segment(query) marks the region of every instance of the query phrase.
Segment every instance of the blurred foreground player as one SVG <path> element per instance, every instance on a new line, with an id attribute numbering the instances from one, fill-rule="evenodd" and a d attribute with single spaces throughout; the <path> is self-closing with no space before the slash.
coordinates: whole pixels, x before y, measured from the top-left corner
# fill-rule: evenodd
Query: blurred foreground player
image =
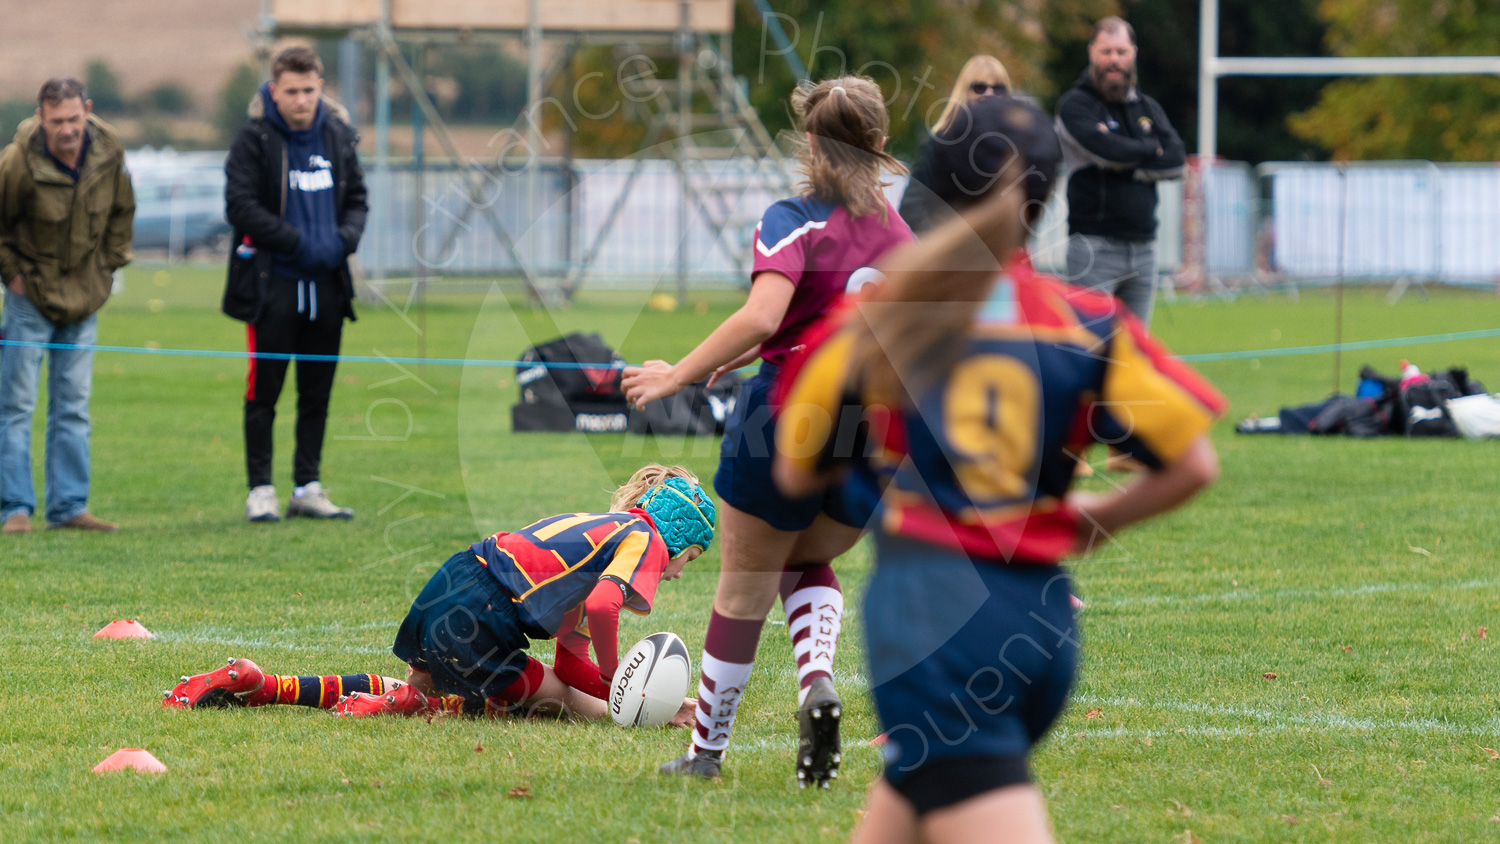
<path id="1" fill-rule="evenodd" d="M 1030 781 L 1028 754 L 1061 712 L 1074 678 L 1079 648 L 1063 555 L 1087 551 L 1097 538 L 1178 506 L 1215 478 L 1218 463 L 1205 433 L 1223 404 L 1213 389 L 1167 351 L 1107 295 L 1075 290 L 1034 272 L 1017 251 L 1046 198 L 1059 153 L 1045 114 L 1017 100 L 990 97 L 968 105 L 971 143 L 945 147 L 933 164 L 961 215 L 886 261 L 887 282 L 870 300 L 850 309 L 841 330 L 809 355 L 786 398 L 777 430 L 776 479 L 788 495 L 806 495 L 852 467 L 851 485 L 885 484 L 875 519 L 876 564 L 864 605 L 864 624 L 876 710 L 886 736 L 885 767 L 853 839 L 863 842 L 1048 841 L 1051 834 L 1041 793 Z M 1115 443 L 1151 468 L 1119 492 L 1099 496 L 1068 495 L 1074 461 L 1065 453 L 1090 438 Z"/>

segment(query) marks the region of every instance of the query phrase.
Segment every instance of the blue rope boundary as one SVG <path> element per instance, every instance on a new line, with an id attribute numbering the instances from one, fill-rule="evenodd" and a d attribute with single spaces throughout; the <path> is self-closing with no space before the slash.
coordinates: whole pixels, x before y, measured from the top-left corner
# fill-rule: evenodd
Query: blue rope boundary
<path id="1" fill-rule="evenodd" d="M 428 358 L 376 355 L 328 355 L 260 352 L 160 348 L 92 344 L 86 345 L 28 341 L 0 340 L 0 347 L 37 348 L 52 350 L 83 350 L 95 352 L 228 359 L 295 360 L 349 363 L 382 363 L 407 365 L 468 366 L 503 368 L 592 369 L 622 366 L 614 364 L 449 358 Z M 1327 344 L 1178 355 L 1185 362 L 1210 362 L 1326 354 L 1335 352 L 1434 344 L 1500 337 L 1500 328 Z"/>
<path id="2" fill-rule="evenodd" d="M 1189 362 L 1204 362 L 1238 360 L 1266 357 L 1284 357 L 1405 346 L 1424 345 L 1500 337 L 1500 328 L 1438 334 L 1327 344 L 1272 348 L 1265 349 L 1180 355 L 1180 359 Z"/>

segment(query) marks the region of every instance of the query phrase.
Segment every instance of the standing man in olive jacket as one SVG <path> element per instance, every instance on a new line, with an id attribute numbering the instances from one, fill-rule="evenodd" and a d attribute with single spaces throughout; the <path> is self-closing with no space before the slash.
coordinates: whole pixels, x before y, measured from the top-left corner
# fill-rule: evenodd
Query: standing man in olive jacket
<path id="1" fill-rule="evenodd" d="M 256 358 L 257 353 L 338 356 L 344 319 L 354 320 L 352 279 L 347 258 L 356 250 L 367 218 L 366 189 L 355 149 L 359 139 L 343 108 L 323 96 L 322 64 L 316 53 L 305 47 L 291 47 L 278 54 L 272 64 L 272 80 L 261 87 L 249 107 L 250 120 L 233 142 L 226 164 L 226 217 L 235 230 L 222 309 L 228 316 L 246 322 L 250 362 L 244 408 L 244 431 L 249 488 L 245 514 L 250 521 L 279 521 L 278 502 L 272 481 L 273 423 L 289 360 Z M 298 359 L 296 376 L 298 397 L 292 496 L 285 509 L 288 517 L 351 519 L 353 511 L 332 503 L 320 481 L 321 456 L 336 361 Z"/>
<path id="2" fill-rule="evenodd" d="M 1157 181 L 1180 178 L 1185 164 L 1184 145 L 1157 101 L 1140 92 L 1136 84 L 1136 46 L 1134 28 L 1116 16 L 1099 20 L 1089 47 L 1089 65 L 1075 86 L 1059 98 L 1056 122 L 1068 169 L 1069 239 L 1067 258 L 1068 282 L 1114 294 L 1144 323 L 1149 324 L 1153 308 L 1156 276 L 1155 248 Z"/>
<path id="3" fill-rule="evenodd" d="M 113 272 L 132 259 L 131 241 L 135 201 L 122 146 L 113 129 L 93 115 L 81 82 L 62 76 L 47 81 L 40 90 L 36 115 L 20 123 L 13 142 L 0 153 L 0 278 L 5 286 L 4 337 L 33 345 L 9 346 L 0 357 L 0 531 L 6 534 L 30 534 L 36 502 L 29 440 L 43 356 L 49 355 L 44 514 L 49 527 L 111 532 L 118 526 L 93 517 L 86 508 L 90 488 L 89 417 L 93 347 L 97 337 L 97 312 L 110 296 Z"/>

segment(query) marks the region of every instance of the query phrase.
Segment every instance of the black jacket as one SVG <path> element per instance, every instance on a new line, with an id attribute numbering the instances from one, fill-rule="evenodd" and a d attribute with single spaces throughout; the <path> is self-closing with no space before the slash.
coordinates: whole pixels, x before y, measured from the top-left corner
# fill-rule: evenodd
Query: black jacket
<path id="1" fill-rule="evenodd" d="M 1134 241 L 1153 240 L 1156 228 L 1157 180 L 1180 178 L 1185 164 L 1184 145 L 1157 102 L 1133 88 L 1125 103 L 1109 103 L 1093 88 L 1086 69 L 1077 83 L 1058 102 L 1056 123 L 1068 170 L 1069 233 L 1105 236 Z M 1103 123 L 1109 131 L 1099 129 Z"/>
<path id="2" fill-rule="evenodd" d="M 234 319 L 253 323 L 259 318 L 271 276 L 272 254 L 291 255 L 299 242 L 299 232 L 283 218 L 288 181 L 285 137 L 265 119 L 259 92 L 253 97 L 249 111 L 250 121 L 236 136 L 226 161 L 226 217 L 234 230 L 222 311 Z M 348 123 L 347 110 L 325 97 L 323 104 L 331 112 L 324 123 L 324 142 L 330 156 L 340 233 L 347 253 L 353 254 L 363 233 L 367 212 L 367 192 L 355 148 L 360 137 Z M 346 260 L 334 274 L 344 293 L 344 317 L 355 320 L 352 276 Z M 255 254 L 242 258 L 241 246 L 248 235 Z"/>
<path id="3" fill-rule="evenodd" d="M 922 146 L 917 159 L 911 169 L 908 184 L 902 196 L 898 212 L 914 235 L 919 236 L 944 221 L 951 213 L 951 209 L 931 188 L 933 148 L 933 142 L 930 137 Z"/>

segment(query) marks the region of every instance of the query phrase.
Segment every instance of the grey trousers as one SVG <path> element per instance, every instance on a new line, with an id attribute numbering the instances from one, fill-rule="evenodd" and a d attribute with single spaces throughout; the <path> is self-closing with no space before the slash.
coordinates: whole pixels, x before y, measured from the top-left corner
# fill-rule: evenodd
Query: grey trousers
<path id="1" fill-rule="evenodd" d="M 1154 304 L 1156 273 L 1154 241 L 1131 241 L 1094 235 L 1074 234 L 1069 237 L 1067 256 L 1067 281 L 1071 284 L 1113 294 L 1146 325 L 1150 324 Z"/>

